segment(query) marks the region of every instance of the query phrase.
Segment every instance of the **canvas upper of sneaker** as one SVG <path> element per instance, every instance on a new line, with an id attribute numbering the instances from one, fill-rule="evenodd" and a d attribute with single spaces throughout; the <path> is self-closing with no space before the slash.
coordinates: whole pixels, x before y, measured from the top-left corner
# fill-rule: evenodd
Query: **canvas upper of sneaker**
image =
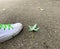
<path id="1" fill-rule="evenodd" d="M 8 37 L 9 38 L 11 36 L 15 36 L 16 35 L 21 31 L 23 27 L 21 23 L 15 23 L 17 24 L 12 24 L 10 25 L 14 28 L 12 29 L 11 27 L 10 31 L 7 27 L 4 31 L 4 28 L 0 29 L 0 40 L 3 41 L 4 41 L 4 38 L 6 41 Z M 5 39 L 5 38 L 6 38 L 6 39 Z"/>

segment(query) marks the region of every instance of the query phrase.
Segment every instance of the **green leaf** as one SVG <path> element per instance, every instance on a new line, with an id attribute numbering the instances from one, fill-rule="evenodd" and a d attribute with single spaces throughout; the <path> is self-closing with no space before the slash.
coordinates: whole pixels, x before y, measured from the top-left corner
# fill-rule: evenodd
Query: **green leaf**
<path id="1" fill-rule="evenodd" d="M 36 23 L 33 27 L 34 30 L 37 26 L 37 25 Z"/>
<path id="2" fill-rule="evenodd" d="M 36 26 L 38 25 L 36 24 L 32 26 L 29 25 L 29 31 L 38 31 L 40 29 Z"/>
<path id="3" fill-rule="evenodd" d="M 38 31 L 40 29 L 38 28 L 36 29 L 34 29 L 34 31 Z"/>

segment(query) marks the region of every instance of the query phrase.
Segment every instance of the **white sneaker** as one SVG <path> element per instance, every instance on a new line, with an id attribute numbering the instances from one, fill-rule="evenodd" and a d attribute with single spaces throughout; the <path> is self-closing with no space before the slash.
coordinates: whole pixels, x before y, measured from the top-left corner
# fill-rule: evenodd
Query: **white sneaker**
<path id="1" fill-rule="evenodd" d="M 21 31 L 23 27 L 21 23 L 17 23 L 13 24 L 0 24 L 0 42 L 3 42 L 9 39 L 10 39 L 16 35 Z"/>

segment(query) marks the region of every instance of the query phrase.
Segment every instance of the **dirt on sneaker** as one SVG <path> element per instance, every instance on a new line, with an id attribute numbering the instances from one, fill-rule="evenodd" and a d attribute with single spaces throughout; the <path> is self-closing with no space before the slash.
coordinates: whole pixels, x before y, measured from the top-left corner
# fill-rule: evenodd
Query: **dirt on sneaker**
<path id="1" fill-rule="evenodd" d="M 23 30 L 20 34 L 13 38 L 5 42 L 1 43 L 0 44 L 0 49 L 60 49 L 60 0 L 0 0 L 0 23 L 11 23 L 20 22 L 24 25 L 24 29 Z M 35 25 L 33 24 L 39 24 L 37 25 L 41 28 L 40 29 L 38 32 L 29 32 L 28 30 L 28 26 L 31 25 Z"/>

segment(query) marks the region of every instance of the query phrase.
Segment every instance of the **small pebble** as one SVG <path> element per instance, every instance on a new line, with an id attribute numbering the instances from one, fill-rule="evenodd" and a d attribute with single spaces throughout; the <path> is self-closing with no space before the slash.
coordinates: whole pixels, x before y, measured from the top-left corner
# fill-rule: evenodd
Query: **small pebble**
<path id="1" fill-rule="evenodd" d="M 31 46 L 27 49 L 31 49 L 32 47 Z"/>
<path id="2" fill-rule="evenodd" d="M 42 11 L 45 9 L 40 9 Z"/>
<path id="3" fill-rule="evenodd" d="M 4 8 L 1 10 L 5 11 L 7 9 Z"/>
<path id="4" fill-rule="evenodd" d="M 38 43 L 35 43 L 36 46 L 38 46 Z"/>
<path id="5" fill-rule="evenodd" d="M 55 32 L 57 32 L 56 30 Z"/>
<path id="6" fill-rule="evenodd" d="M 22 47 L 24 44 L 21 44 Z"/>
<path id="7" fill-rule="evenodd" d="M 40 9 L 42 11 L 45 9 L 38 7 L 38 9 Z"/>

